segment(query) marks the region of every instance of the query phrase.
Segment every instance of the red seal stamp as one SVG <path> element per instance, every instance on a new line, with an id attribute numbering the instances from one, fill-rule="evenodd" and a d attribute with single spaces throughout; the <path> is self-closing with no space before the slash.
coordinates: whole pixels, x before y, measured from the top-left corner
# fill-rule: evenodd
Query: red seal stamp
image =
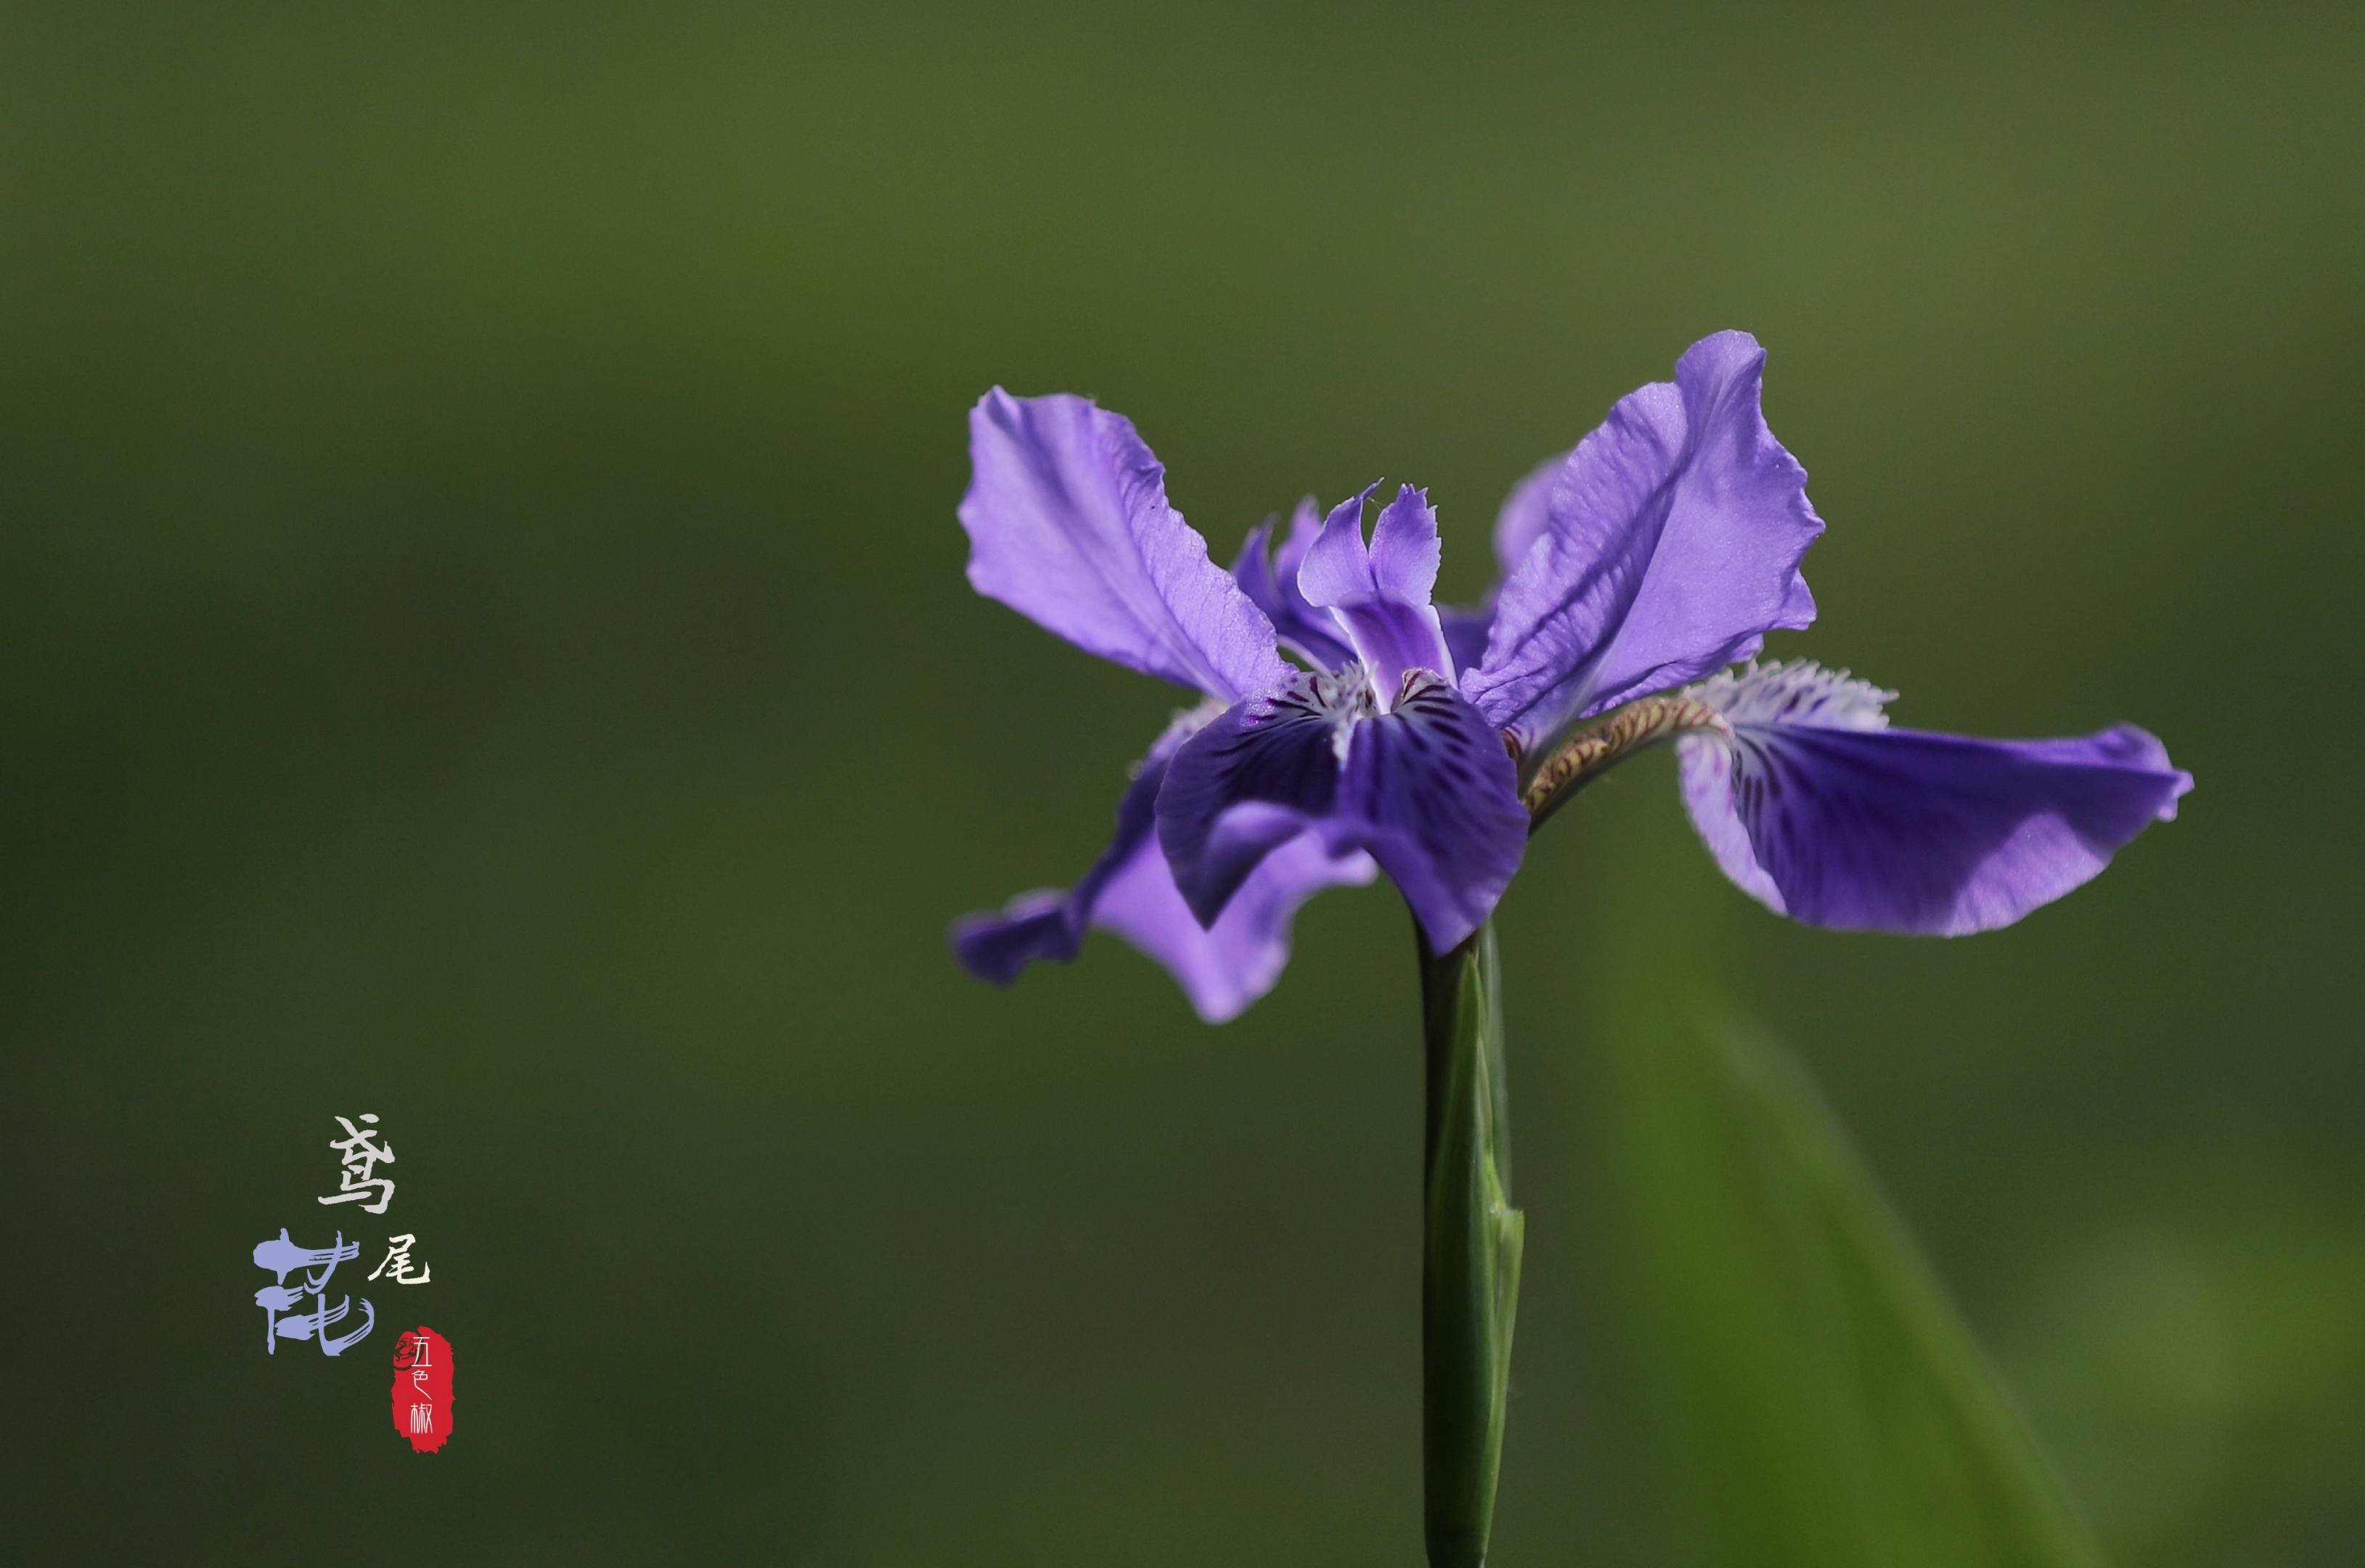
<path id="1" fill-rule="evenodd" d="M 437 1452 L 453 1431 L 453 1359 L 450 1342 L 431 1328 L 423 1326 L 401 1334 L 392 1360 L 397 1373 L 392 1386 L 392 1417 L 396 1430 L 409 1441 L 415 1452 Z"/>

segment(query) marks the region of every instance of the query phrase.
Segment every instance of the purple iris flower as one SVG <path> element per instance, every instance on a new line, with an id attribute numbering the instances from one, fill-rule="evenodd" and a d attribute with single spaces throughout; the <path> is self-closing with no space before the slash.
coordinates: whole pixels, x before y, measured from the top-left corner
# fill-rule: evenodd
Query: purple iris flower
<path id="1" fill-rule="evenodd" d="M 1403 487 L 1362 531 L 1374 486 L 1321 516 L 1309 499 L 1277 548 L 1260 526 L 1227 574 L 1165 497 L 1162 468 L 1126 420 L 1077 397 L 987 395 L 971 414 L 972 483 L 961 505 L 973 586 L 1091 652 L 1205 694 L 1153 743 L 1119 804 L 1116 836 L 1081 882 L 956 923 L 953 947 L 973 973 L 1006 984 L 1033 958 L 1072 958 L 1090 926 L 1114 930 L 1168 968 L 1210 1022 L 1231 1018 L 1274 983 L 1286 961 L 1295 910 L 1316 891 L 1390 874 L 1435 953 L 1453 948 L 1487 919 L 1519 866 L 1529 832 L 1585 780 L 1641 745 L 1676 736 L 1685 805 L 1731 879 L 1774 910 L 1811 924 L 1950 935 L 2003 925 L 2084 882 L 2150 821 L 2169 819 L 2191 782 L 2149 734 L 2124 724 L 2078 739 L 2001 742 L 1889 729 L 1882 705 L 1895 695 L 1809 664 L 1754 663 L 1767 631 L 1807 627 L 1815 610 L 1799 563 L 1823 526 L 1805 498 L 1805 471 L 1770 434 L 1759 408 L 1764 353 L 1748 334 L 1724 331 L 1692 346 L 1672 381 L 1633 392 L 1575 450 L 1534 470 L 1504 504 L 1494 539 L 1504 578 L 1485 607 L 1441 610 L 1431 603 L 1440 543 L 1426 492 Z"/>

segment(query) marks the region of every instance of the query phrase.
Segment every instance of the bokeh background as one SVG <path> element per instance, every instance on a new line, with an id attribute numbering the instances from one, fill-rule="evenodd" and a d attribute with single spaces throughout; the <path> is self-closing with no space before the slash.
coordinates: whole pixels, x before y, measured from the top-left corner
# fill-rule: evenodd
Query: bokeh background
<path id="1" fill-rule="evenodd" d="M 2098 883 L 2005 933 L 1938 944 L 1793 929 L 1721 884 L 1682 821 L 1664 755 L 1630 766 L 1552 824 L 1501 915 L 1529 1272 L 1496 1556 L 1505 1564 L 1679 1561 L 1591 1213 L 1587 1052 L 1636 973 L 1736 1010 L 1811 1065 L 2113 1553 L 2128 1568 L 2348 1563 L 2365 1535 L 2365 1165 L 2355 651 L 2365 468 L 2365 29 L 2354 7 L 1373 7 L 76 6 L 14 7 L 0 26 L 0 1126 L 10 1419 L 0 1425 L 0 1528 L 28 1562 L 252 1561 L 291 1551 L 348 1562 L 1417 1563 L 1419 1058 L 1408 923 L 1384 887 L 1317 901 L 1280 990 L 1235 1025 L 1202 1027 L 1161 973 L 1111 938 L 1001 994 L 962 978 L 941 946 L 947 918 L 1088 865 L 1124 774 L 1178 696 L 1074 652 L 964 586 L 965 409 L 986 386 L 1088 392 L 1135 419 L 1220 555 L 1266 513 L 1386 476 L 1430 486 L 1447 530 L 1446 588 L 1474 598 L 1503 491 L 1709 330 L 1744 327 L 1768 344 L 1767 409 L 1831 528 L 1807 563 L 1822 618 L 1776 644 L 1902 689 L 1901 722 L 2009 735 L 2149 725 L 2201 784 Z M 332 1115 L 371 1110 L 398 1152 L 392 1213 L 435 1271 L 342 1361 L 258 1345 L 253 1242 L 331 1217 Z M 415 1459 L 386 1425 L 392 1330 L 424 1318 L 455 1344 L 459 1428 L 442 1456 Z"/>

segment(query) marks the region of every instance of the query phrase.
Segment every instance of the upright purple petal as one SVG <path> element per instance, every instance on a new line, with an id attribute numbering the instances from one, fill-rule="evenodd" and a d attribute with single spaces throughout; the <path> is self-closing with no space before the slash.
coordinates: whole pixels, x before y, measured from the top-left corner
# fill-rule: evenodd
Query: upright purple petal
<path id="1" fill-rule="evenodd" d="M 1440 951 L 1463 940 L 1490 913 L 1523 856 L 1529 819 L 1516 794 L 1513 767 L 1495 731 L 1439 677 L 1416 676 L 1390 713 L 1377 714 L 1371 696 L 1341 680 L 1301 677 L 1287 692 L 1237 706 L 1216 718 L 1177 752 L 1158 802 L 1159 832 L 1178 887 L 1199 919 L 1216 919 L 1243 893 L 1249 879 L 1277 849 L 1310 828 L 1333 855 L 1366 850 L 1398 884 L 1433 946 Z"/>
<path id="2" fill-rule="evenodd" d="M 1573 721 L 1695 678 L 1757 650 L 1767 629 L 1808 625 L 1815 610 L 1798 564 L 1822 526 L 1805 498 L 1805 472 L 1769 433 L 1759 408 L 1764 353 L 1747 333 L 1723 332 L 1697 342 L 1678 362 L 1675 383 L 1651 385 L 1631 395 L 1572 453 L 1551 490 L 1548 530 L 1517 564 L 1502 590 L 1485 662 L 1463 679 L 1463 690 L 1492 723 L 1509 729 L 1532 751 Z"/>
<path id="3" fill-rule="evenodd" d="M 1492 602 L 1477 606 L 1438 606 L 1440 630 L 1457 670 L 1474 669 L 1484 657 L 1495 614 Z"/>
<path id="4" fill-rule="evenodd" d="M 1573 453 L 1561 453 L 1538 465 L 1520 480 L 1507 498 L 1497 515 L 1493 542 L 1501 577 L 1507 579 L 1516 572 L 1534 545 L 1549 531 L 1551 493 Z"/>
<path id="5" fill-rule="evenodd" d="M 1496 612 L 1496 599 L 1503 583 L 1548 531 L 1550 493 L 1570 454 L 1563 453 L 1541 463 L 1522 478 L 1503 503 L 1496 523 L 1493 543 L 1499 568 L 1498 581 L 1488 589 L 1481 605 L 1437 607 L 1443 638 L 1458 671 L 1474 671 L 1483 663 Z"/>
<path id="6" fill-rule="evenodd" d="M 1452 678 L 1454 670 L 1437 612 L 1430 601 L 1441 554 L 1434 513 L 1424 493 L 1407 485 L 1382 512 L 1367 547 L 1362 532 L 1362 513 L 1369 490 L 1334 509 L 1299 568 L 1298 583 L 1309 604 L 1331 610 L 1343 625 L 1360 657 L 1369 666 L 1383 708 L 1391 705 L 1407 673 L 1425 668 Z"/>
<path id="7" fill-rule="evenodd" d="M 1814 925 L 1931 935 L 1961 935 L 2006 925 L 2093 878 L 2118 849 L 2154 820 L 2171 820 L 2191 777 L 2173 767 L 2158 739 L 2129 724 L 2068 740 L 2000 741 L 1889 729 L 1879 705 L 1894 695 L 1809 665 L 1772 666 L 1711 680 L 1693 691 L 1725 712 L 1732 738 L 1698 732 L 1677 742 L 1683 792 L 1689 814 L 1727 876 L 1769 908 Z"/>
<path id="8" fill-rule="evenodd" d="M 1227 574 L 1209 561 L 1205 542 L 1166 501 L 1162 468 L 1126 420 L 1072 395 L 1016 398 L 997 387 L 971 413 L 972 480 L 958 514 L 973 543 L 968 574 L 974 587 L 1093 654 L 1227 700 L 1274 687 L 1289 673 L 1276 651 L 1274 630 Z"/>
<path id="9" fill-rule="evenodd" d="M 1333 857 L 1316 834 L 1283 844 L 1250 872 L 1215 924 L 1204 927 L 1181 899 L 1155 835 L 1155 803 L 1173 753 L 1205 716 L 1194 713 L 1170 729 L 1141 765 L 1119 804 L 1116 833 L 1107 849 L 1072 890 L 1023 893 L 1001 912 L 966 915 L 952 927 L 951 945 L 963 965 L 981 979 L 1009 985 L 1031 960 L 1072 960 L 1091 926 L 1112 930 L 1167 969 L 1181 984 L 1199 1015 L 1210 1023 L 1227 1022 L 1272 988 L 1288 961 L 1294 914 L 1306 899 L 1330 886 L 1368 884 L 1378 872 L 1369 857 L 1354 852 Z"/>
<path id="10" fill-rule="evenodd" d="M 1272 621 L 1282 642 L 1323 669 L 1338 669 L 1356 657 L 1336 620 L 1328 610 L 1315 608 L 1306 599 L 1297 582 L 1300 565 L 1321 529 L 1321 519 L 1312 497 L 1298 503 L 1289 533 L 1275 557 L 1269 554 L 1270 521 L 1251 531 L 1231 571 L 1245 594 Z"/>

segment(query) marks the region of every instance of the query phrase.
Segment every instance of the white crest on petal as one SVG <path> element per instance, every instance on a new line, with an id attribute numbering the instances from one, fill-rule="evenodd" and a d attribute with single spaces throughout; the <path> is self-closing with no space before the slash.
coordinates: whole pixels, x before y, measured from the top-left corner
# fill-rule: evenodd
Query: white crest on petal
<path id="1" fill-rule="evenodd" d="M 1899 695 L 1852 677 L 1846 669 L 1828 670 L 1810 660 L 1758 662 L 1754 660 L 1687 688 L 1684 694 L 1718 710 L 1733 724 L 1795 724 L 1853 730 L 1884 730 L 1889 722 L 1883 707 Z"/>
<path id="2" fill-rule="evenodd" d="M 1360 721 L 1377 716 L 1381 711 L 1368 666 L 1359 660 L 1335 671 L 1298 672 L 1280 691 L 1261 700 L 1274 712 L 1295 711 L 1298 716 L 1328 722 L 1332 730 L 1331 744 L 1338 760 L 1343 765 L 1349 752 L 1353 726 Z"/>

